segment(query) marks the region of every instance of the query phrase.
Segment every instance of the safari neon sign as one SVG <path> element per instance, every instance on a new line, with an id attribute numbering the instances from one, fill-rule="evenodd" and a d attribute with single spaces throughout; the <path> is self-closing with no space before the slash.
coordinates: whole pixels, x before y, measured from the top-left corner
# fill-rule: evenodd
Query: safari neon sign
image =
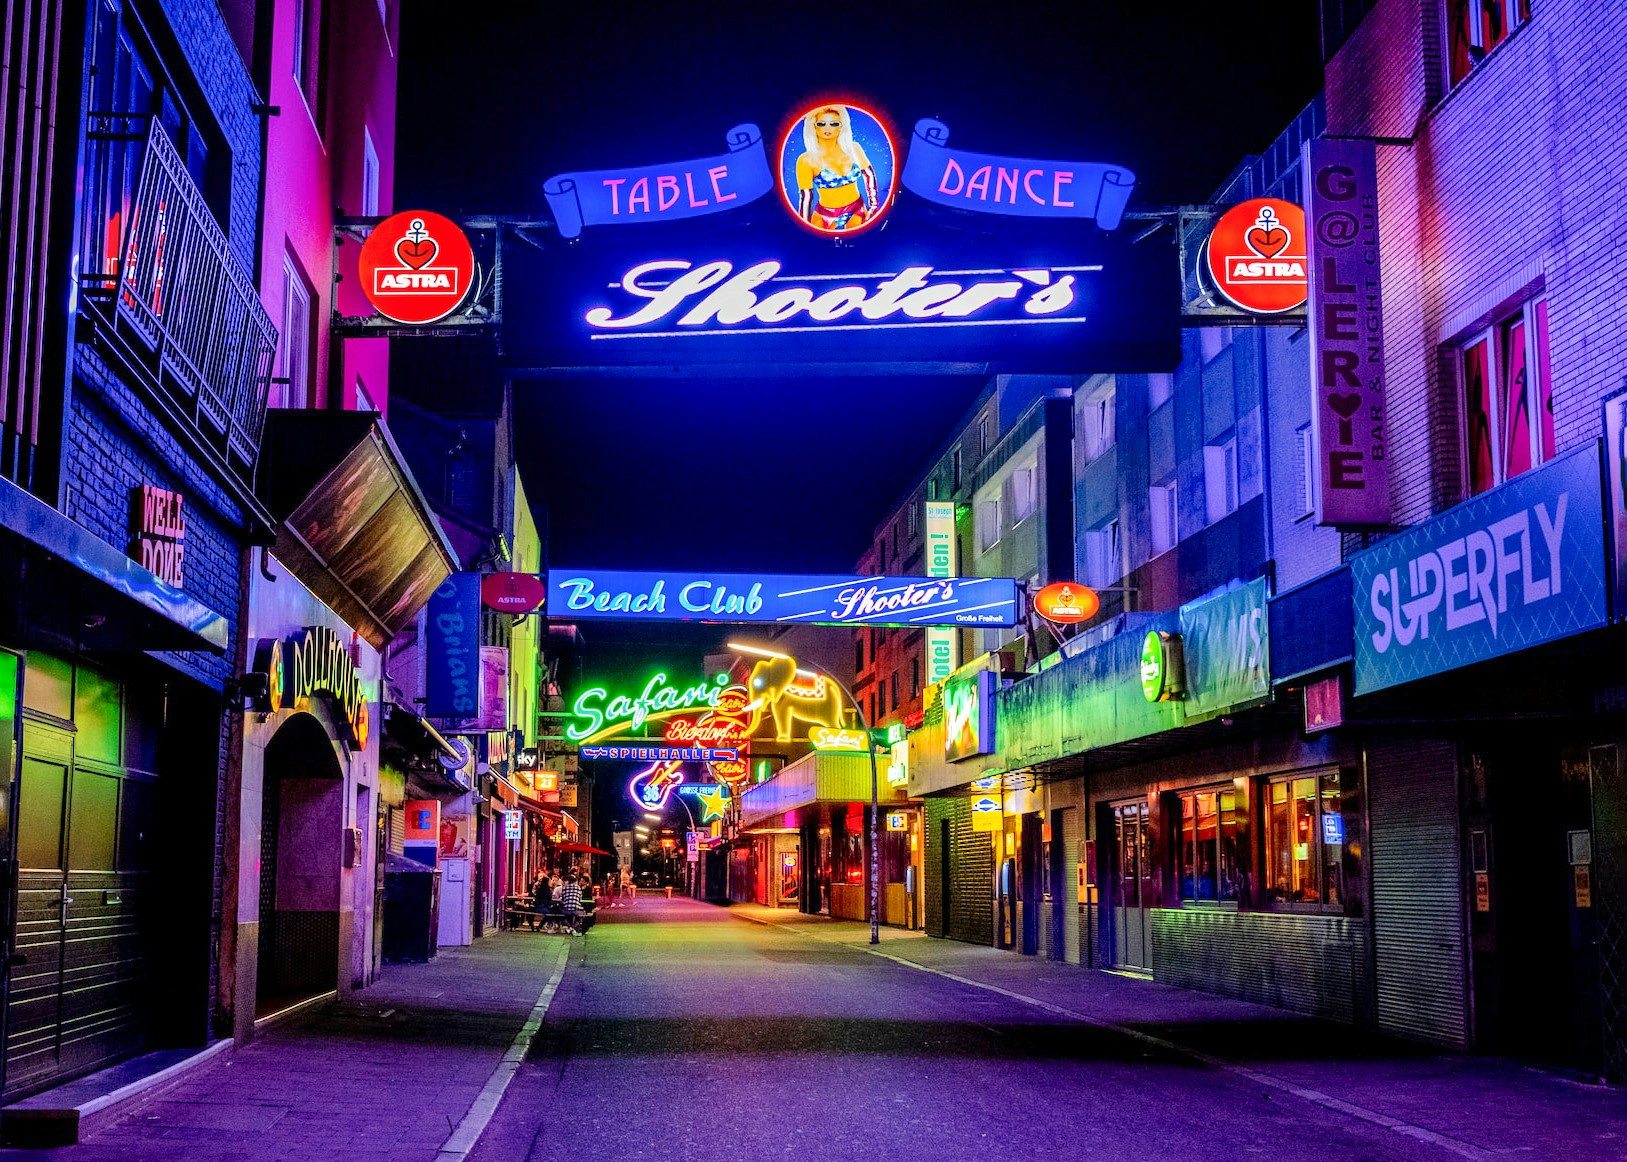
<path id="1" fill-rule="evenodd" d="M 650 720 L 663 720 L 674 714 L 699 707 L 716 707 L 719 697 L 728 686 L 730 677 L 725 673 L 686 688 L 672 686 L 664 672 L 658 672 L 649 679 L 638 694 L 630 696 L 622 694 L 613 696 L 603 686 L 594 686 L 582 692 L 573 705 L 574 722 L 566 727 L 566 738 L 575 743 L 590 742 L 628 730 L 637 730 Z"/>
<path id="2" fill-rule="evenodd" d="M 766 259 L 739 266 L 722 259 L 698 262 L 681 259 L 662 259 L 638 264 L 621 275 L 617 289 L 634 301 L 593 307 L 584 314 L 593 340 L 804 331 L 847 331 L 894 327 L 954 327 L 968 325 L 1084 324 L 1079 284 L 1082 276 L 1102 273 L 1102 264 L 1001 270 L 937 270 L 931 265 L 910 265 L 895 273 L 807 276 L 785 275 L 781 261 Z"/>

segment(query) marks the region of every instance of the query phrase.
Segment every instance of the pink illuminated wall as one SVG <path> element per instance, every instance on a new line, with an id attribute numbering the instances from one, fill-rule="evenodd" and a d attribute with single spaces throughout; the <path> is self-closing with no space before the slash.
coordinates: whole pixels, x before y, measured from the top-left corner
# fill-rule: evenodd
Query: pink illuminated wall
<path id="1" fill-rule="evenodd" d="M 261 258 L 261 296 L 281 332 L 285 316 L 285 263 L 293 266 L 309 287 L 311 304 L 306 369 L 308 406 L 356 408 L 358 382 L 376 409 L 386 410 L 388 394 L 388 341 L 331 338 L 329 324 L 334 309 L 349 316 L 365 312 L 355 276 L 357 243 L 334 246 L 335 214 L 363 215 L 367 141 L 377 162 L 377 213 L 388 214 L 392 208 L 397 70 L 398 3 L 369 0 L 264 0 L 261 13 L 263 74 L 257 77 L 269 103 L 279 111 L 267 119 L 266 181 Z M 306 51 L 317 59 L 313 82 L 302 86 L 295 76 L 296 26 L 304 18 Z M 336 261 L 341 282 L 333 285 Z"/>

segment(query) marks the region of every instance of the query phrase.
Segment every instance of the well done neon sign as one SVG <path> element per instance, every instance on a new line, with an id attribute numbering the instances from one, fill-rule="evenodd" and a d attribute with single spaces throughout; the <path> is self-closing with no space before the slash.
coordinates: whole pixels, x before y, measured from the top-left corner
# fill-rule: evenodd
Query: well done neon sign
<path id="1" fill-rule="evenodd" d="M 910 265 L 894 274 L 794 276 L 783 274 L 780 261 L 764 260 L 739 267 L 728 261 L 655 260 L 634 266 L 621 277 L 618 289 L 643 305 L 596 306 L 584 314 L 594 339 L 819 330 L 839 331 L 888 327 L 931 327 L 1084 322 L 1079 293 L 1079 276 L 1102 271 L 1101 265 L 990 270 L 938 270 L 928 265 Z"/>

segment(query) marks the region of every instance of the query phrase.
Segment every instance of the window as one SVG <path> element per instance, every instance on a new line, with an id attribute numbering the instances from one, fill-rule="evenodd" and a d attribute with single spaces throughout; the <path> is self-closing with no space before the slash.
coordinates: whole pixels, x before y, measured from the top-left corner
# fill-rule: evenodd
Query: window
<path id="1" fill-rule="evenodd" d="M 1036 504 L 1036 465 L 1031 463 L 1017 468 L 1011 478 L 1013 524 L 1020 522 L 1033 514 Z"/>
<path id="2" fill-rule="evenodd" d="M 910 665 L 910 697 L 912 701 L 920 697 L 921 691 L 921 662 L 919 657 L 912 657 Z"/>
<path id="3" fill-rule="evenodd" d="M 927 481 L 926 496 L 926 500 L 933 501 L 940 499 L 939 480 L 935 477 Z"/>
<path id="4" fill-rule="evenodd" d="M 1152 555 L 1157 556 L 1173 548 L 1178 538 L 1177 487 L 1175 479 L 1149 489 L 1149 512 Z"/>
<path id="5" fill-rule="evenodd" d="M 1456 85 L 1497 46 L 1506 38 L 1510 30 L 1530 19 L 1530 0 L 1450 0 L 1448 7 L 1448 45 L 1450 84 Z"/>
<path id="6" fill-rule="evenodd" d="M 1205 490 L 1206 513 L 1209 523 L 1215 523 L 1236 510 L 1238 506 L 1238 486 L 1235 436 L 1204 448 Z"/>
<path id="7" fill-rule="evenodd" d="M 1458 361 L 1464 404 L 1468 490 L 1476 495 L 1553 457 L 1555 449 L 1551 371 L 1549 361 L 1547 300 L 1540 299 L 1524 304 L 1518 311 L 1494 326 L 1471 337 L 1461 348 Z"/>
<path id="8" fill-rule="evenodd" d="M 961 450 L 958 446 L 951 452 L 951 475 L 952 479 L 951 492 L 959 490 L 962 485 L 962 459 Z"/>
<path id="9" fill-rule="evenodd" d="M 919 535 L 922 504 L 918 501 L 912 501 L 907 506 L 907 537 L 912 544 Z"/>
<path id="10" fill-rule="evenodd" d="M 1100 588 L 1109 586 L 1122 575 L 1120 563 L 1119 522 L 1113 519 L 1100 528 L 1086 532 L 1086 580 L 1089 585 Z"/>
<path id="11" fill-rule="evenodd" d="M 1001 533 L 1000 500 L 996 497 L 978 503 L 977 508 L 976 531 L 979 552 L 986 552 L 999 542 Z"/>
<path id="12" fill-rule="evenodd" d="M 978 445 L 980 458 L 988 453 L 990 445 L 990 418 L 987 414 L 978 420 Z"/>
<path id="13" fill-rule="evenodd" d="M 361 206 L 360 213 L 365 216 L 374 216 L 379 213 L 380 163 L 370 130 L 364 125 Z"/>
<path id="14" fill-rule="evenodd" d="M 855 634 L 855 673 L 862 671 L 865 664 L 865 648 L 863 631 L 860 631 Z"/>
<path id="15" fill-rule="evenodd" d="M 1081 419 L 1082 454 L 1085 463 L 1093 461 L 1112 447 L 1115 441 L 1115 388 L 1111 385 L 1087 398 L 1084 403 Z"/>
<path id="16" fill-rule="evenodd" d="M 1296 504 L 1296 517 L 1310 516 L 1314 511 L 1318 468 L 1315 452 L 1313 432 L 1310 424 L 1304 424 L 1296 430 L 1297 487 Z"/>
<path id="17" fill-rule="evenodd" d="M 276 378 L 281 380 L 279 406 L 299 408 L 307 406 L 310 352 L 311 294 L 302 274 L 295 266 L 291 257 L 285 256 L 283 274 L 283 306 Z"/>
<path id="18" fill-rule="evenodd" d="M 1268 783 L 1264 815 L 1264 899 L 1267 904 L 1312 906 L 1318 908 L 1343 908 L 1345 896 L 1343 865 L 1345 829 L 1337 771 L 1272 780 Z"/>
<path id="19" fill-rule="evenodd" d="M 896 669 L 890 676 L 889 683 L 889 690 L 890 704 L 895 712 L 900 705 L 899 692 L 899 674 Z"/>
<path id="20" fill-rule="evenodd" d="M 892 555 L 895 561 L 901 559 L 901 525 L 895 522 L 891 530 Z"/>
<path id="21" fill-rule="evenodd" d="M 1181 900 L 1186 903 L 1237 903 L 1239 893 L 1238 826 L 1235 809 L 1237 793 L 1230 788 L 1180 793 L 1180 831 L 1176 854 L 1177 880 Z"/>
<path id="22" fill-rule="evenodd" d="M 380 410 L 373 400 L 363 380 L 358 376 L 355 382 L 355 410 L 362 412 L 376 412 Z"/>
<path id="23" fill-rule="evenodd" d="M 1173 394 L 1173 373 L 1156 373 L 1148 376 L 1148 384 L 1149 412 L 1159 407 L 1170 399 Z"/>

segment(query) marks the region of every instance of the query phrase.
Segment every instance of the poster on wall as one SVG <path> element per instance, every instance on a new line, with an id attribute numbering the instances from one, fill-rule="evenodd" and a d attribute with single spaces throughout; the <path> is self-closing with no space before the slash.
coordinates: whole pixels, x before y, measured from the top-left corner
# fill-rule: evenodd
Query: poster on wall
<path id="1" fill-rule="evenodd" d="M 441 804 L 436 800 L 410 800 L 403 803 L 404 823 L 403 855 L 407 858 L 432 867 L 437 866 L 441 823 L 440 812 Z"/>
<path id="2" fill-rule="evenodd" d="M 439 853 L 442 858 L 468 858 L 472 855 L 471 838 L 471 819 L 467 814 L 449 815 L 442 816 L 439 831 Z"/>

